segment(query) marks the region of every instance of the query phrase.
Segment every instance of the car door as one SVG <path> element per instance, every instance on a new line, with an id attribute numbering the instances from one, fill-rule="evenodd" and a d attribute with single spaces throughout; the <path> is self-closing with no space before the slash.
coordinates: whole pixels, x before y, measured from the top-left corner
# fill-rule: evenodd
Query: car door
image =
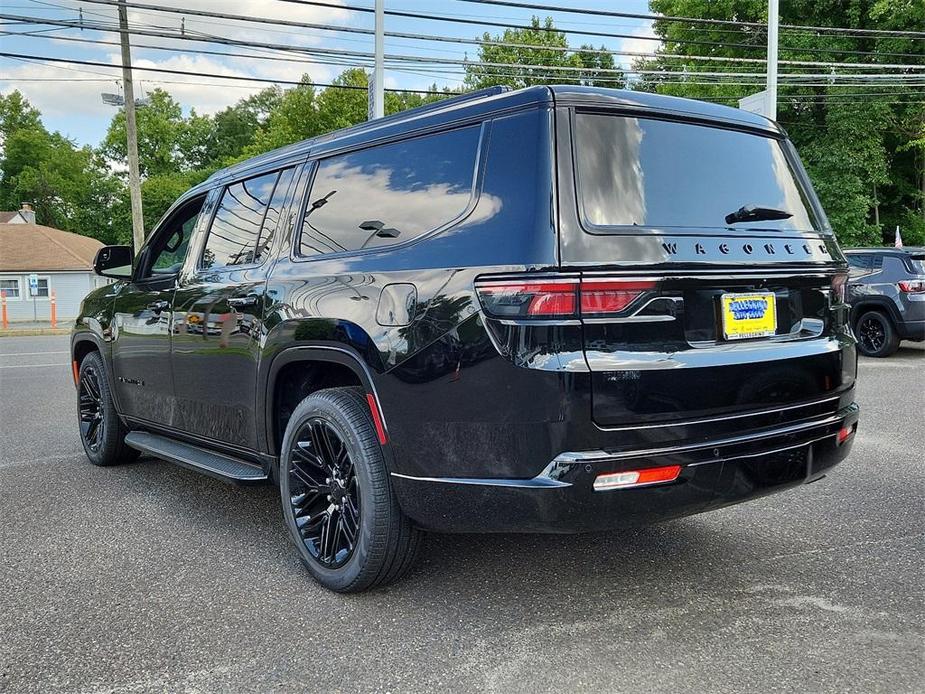
<path id="1" fill-rule="evenodd" d="M 124 417 L 164 426 L 170 426 L 175 416 L 173 380 L 170 366 L 171 310 L 178 276 L 190 243 L 199 223 L 205 198 L 205 194 L 180 202 L 154 230 L 138 256 L 132 280 L 121 286 L 114 301 L 114 313 L 111 327 L 113 378 L 119 408 Z"/>
<path id="2" fill-rule="evenodd" d="M 256 378 L 268 273 L 277 249 L 277 231 L 284 222 L 283 213 L 296 168 L 285 168 L 228 183 L 218 194 L 214 213 L 200 245 L 181 275 L 174 300 L 175 320 L 171 359 L 178 410 L 177 426 L 187 432 L 236 449 L 256 450 Z"/>

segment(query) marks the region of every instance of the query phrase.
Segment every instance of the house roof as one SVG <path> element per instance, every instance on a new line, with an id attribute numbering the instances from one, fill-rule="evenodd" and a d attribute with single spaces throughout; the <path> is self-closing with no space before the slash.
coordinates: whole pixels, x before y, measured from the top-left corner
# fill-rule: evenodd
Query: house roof
<path id="1" fill-rule="evenodd" d="M 96 239 L 38 224 L 12 224 L 0 223 L 0 272 L 29 272 L 46 271 L 91 270 L 98 249 L 104 245 Z"/>

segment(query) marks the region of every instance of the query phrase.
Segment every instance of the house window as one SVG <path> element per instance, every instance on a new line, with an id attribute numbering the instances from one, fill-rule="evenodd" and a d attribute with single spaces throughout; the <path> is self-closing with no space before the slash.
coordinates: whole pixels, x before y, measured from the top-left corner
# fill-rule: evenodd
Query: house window
<path id="1" fill-rule="evenodd" d="M 35 295 L 37 299 L 49 298 L 49 279 L 45 277 L 38 278 L 37 291 Z"/>
<path id="2" fill-rule="evenodd" d="M 0 278 L 0 290 L 4 291 L 7 300 L 19 300 L 21 297 L 19 278 Z"/>

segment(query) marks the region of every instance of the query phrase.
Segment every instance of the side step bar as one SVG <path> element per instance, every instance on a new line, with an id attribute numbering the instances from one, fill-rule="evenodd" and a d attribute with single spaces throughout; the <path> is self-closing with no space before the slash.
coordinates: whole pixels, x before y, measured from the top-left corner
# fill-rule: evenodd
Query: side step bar
<path id="1" fill-rule="evenodd" d="M 142 452 L 178 465 L 216 478 L 228 482 L 239 484 L 254 484 L 266 481 L 267 476 L 261 467 L 215 452 L 190 444 L 147 432 L 133 431 L 126 435 L 124 443 Z"/>

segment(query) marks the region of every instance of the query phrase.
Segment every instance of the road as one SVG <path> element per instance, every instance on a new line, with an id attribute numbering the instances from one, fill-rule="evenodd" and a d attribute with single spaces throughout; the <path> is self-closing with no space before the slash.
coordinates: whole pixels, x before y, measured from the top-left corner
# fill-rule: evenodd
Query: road
<path id="1" fill-rule="evenodd" d="M 239 489 L 153 459 L 105 470 L 86 463 L 77 436 L 66 337 L 0 338 L 0 692 L 490 691 L 911 692 L 925 689 L 923 542 L 925 483 L 925 350 L 910 345 L 888 360 L 861 360 L 858 397 L 864 412 L 853 456 L 820 483 L 735 507 L 635 531 L 581 536 L 429 536 L 422 563 L 406 580 L 383 591 L 344 597 L 321 590 L 302 569 L 285 534 L 273 488 Z"/>

